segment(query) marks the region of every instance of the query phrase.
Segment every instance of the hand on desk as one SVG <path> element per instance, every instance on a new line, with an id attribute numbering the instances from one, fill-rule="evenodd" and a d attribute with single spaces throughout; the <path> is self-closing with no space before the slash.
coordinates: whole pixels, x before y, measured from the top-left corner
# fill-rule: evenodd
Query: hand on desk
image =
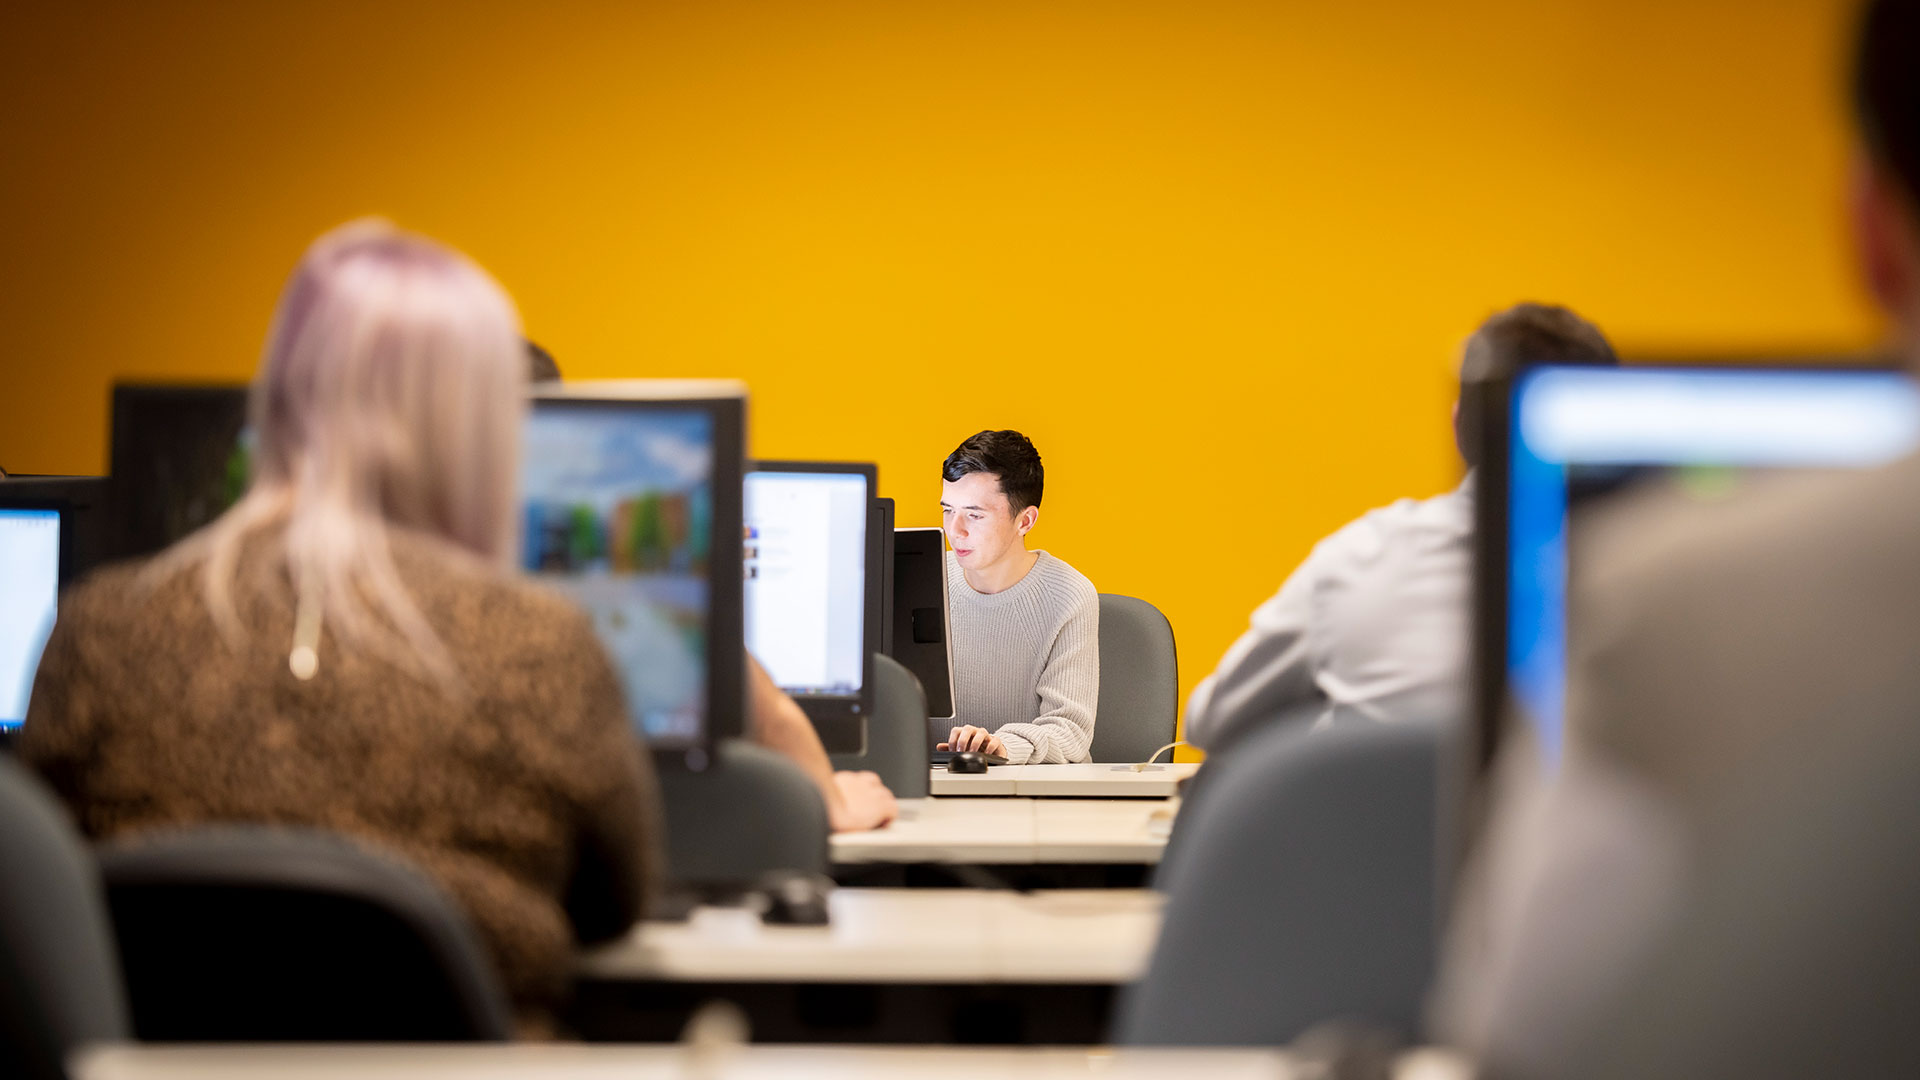
<path id="1" fill-rule="evenodd" d="M 833 779 L 842 797 L 841 806 L 830 812 L 830 828 L 835 832 L 865 831 L 881 827 L 894 820 L 898 812 L 896 799 L 875 773 L 868 771 L 853 772 L 843 771 L 834 773 Z"/>
<path id="2" fill-rule="evenodd" d="M 1005 745 L 997 736 L 980 727 L 972 725 L 964 725 L 952 729 L 948 741 L 939 745 L 939 749 L 950 749 L 954 751 L 976 751 L 1005 757 L 1007 752 Z"/>

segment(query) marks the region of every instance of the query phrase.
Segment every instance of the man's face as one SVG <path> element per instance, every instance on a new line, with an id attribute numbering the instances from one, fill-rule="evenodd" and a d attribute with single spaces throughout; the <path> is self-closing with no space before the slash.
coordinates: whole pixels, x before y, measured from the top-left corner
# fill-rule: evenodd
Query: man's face
<path id="1" fill-rule="evenodd" d="M 1012 514 L 1010 501 L 1000 488 L 998 475 L 975 472 L 954 481 L 942 481 L 943 528 L 958 561 L 964 569 L 982 570 L 995 565 L 1008 556 L 1024 550 L 1022 538 L 1037 514 L 1032 507 L 1018 515 Z"/>

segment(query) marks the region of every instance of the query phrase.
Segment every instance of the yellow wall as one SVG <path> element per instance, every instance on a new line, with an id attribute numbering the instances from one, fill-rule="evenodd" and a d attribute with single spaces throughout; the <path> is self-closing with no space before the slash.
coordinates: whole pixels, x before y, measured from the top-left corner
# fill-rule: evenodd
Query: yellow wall
<path id="1" fill-rule="evenodd" d="M 103 469 L 107 384 L 117 377 L 246 376 L 281 280 L 309 238 L 350 216 L 379 212 L 469 251 L 501 279 L 571 376 L 737 376 L 752 384 L 755 453 L 876 460 L 905 525 L 936 522 L 937 462 L 960 438 L 987 425 L 1025 429 L 1044 452 L 1052 482 L 1037 539 L 1109 590 L 1148 597 L 1172 617 L 1190 689 L 1316 538 L 1371 505 L 1443 489 L 1458 475 L 1447 426 L 1455 345 L 1489 311 L 1523 297 L 1567 301 L 1595 317 L 1628 350 L 1722 352 L 1858 346 L 1875 332 L 1848 268 L 1838 193 L 1847 139 L 1837 80 L 1848 5 L 1828 0 L 1586 0 L 1576 3 L 1093 2 L 407 3 L 15 4 L 0 19 L 0 465 L 22 472 Z"/>

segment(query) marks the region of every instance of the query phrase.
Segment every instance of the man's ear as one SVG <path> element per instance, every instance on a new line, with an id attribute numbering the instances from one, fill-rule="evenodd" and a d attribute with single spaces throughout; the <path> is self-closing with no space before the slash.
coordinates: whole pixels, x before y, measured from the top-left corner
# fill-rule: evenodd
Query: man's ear
<path id="1" fill-rule="evenodd" d="M 1862 151 L 1855 156 L 1850 184 L 1849 209 L 1858 261 L 1865 281 L 1880 307 L 1912 333 L 1920 329 L 1920 249 L 1920 223 L 1895 182 Z"/>
<path id="2" fill-rule="evenodd" d="M 1019 514 L 1015 522 L 1022 538 L 1036 526 L 1039 513 L 1039 506 L 1029 506 Z"/>

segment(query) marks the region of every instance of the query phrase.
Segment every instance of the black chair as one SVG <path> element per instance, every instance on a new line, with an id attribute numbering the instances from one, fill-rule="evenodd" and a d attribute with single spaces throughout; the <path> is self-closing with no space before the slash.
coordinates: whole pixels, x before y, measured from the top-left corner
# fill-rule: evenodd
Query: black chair
<path id="1" fill-rule="evenodd" d="M 924 691 L 916 675 L 889 656 L 874 655 L 874 705 L 869 721 L 866 753 L 832 755 L 833 767 L 842 770 L 867 770 L 875 772 L 898 799 L 927 798 L 930 787 L 929 755 L 933 744 Z"/>
<path id="2" fill-rule="evenodd" d="M 1436 789 L 1445 729 L 1439 723 L 1368 723 L 1339 724 L 1321 732 L 1284 724 L 1248 736 L 1212 775 L 1197 805 L 1182 805 L 1180 846 L 1155 882 L 1169 894 L 1162 931 L 1145 978 L 1125 994 L 1118 1010 L 1116 1040 L 1127 1044 L 1282 1045 L 1323 1021 L 1350 1020 L 1414 1037 L 1433 968 L 1436 943 Z"/>
<path id="3" fill-rule="evenodd" d="M 822 795 L 800 767 L 776 752 L 732 738 L 718 743 L 712 764 L 705 771 L 661 770 L 660 783 L 667 828 L 668 878 L 675 886 L 741 888 L 755 886 L 776 871 L 824 876 L 829 866 L 829 825 Z"/>
<path id="4" fill-rule="evenodd" d="M 504 1041 L 513 1038 L 512 1013 L 494 970 L 462 912 L 433 881 L 395 855 L 379 854 L 328 831 L 262 826 L 211 826 L 153 834 L 100 850 L 99 859 L 139 1039 L 153 1041 Z"/>
<path id="5" fill-rule="evenodd" d="M 59 1080 L 65 1076 L 65 1058 L 79 1046 L 128 1040 L 131 1032 L 98 873 L 86 845 L 50 792 L 31 773 L 0 753 L 0 1076 L 37 1080 Z"/>

